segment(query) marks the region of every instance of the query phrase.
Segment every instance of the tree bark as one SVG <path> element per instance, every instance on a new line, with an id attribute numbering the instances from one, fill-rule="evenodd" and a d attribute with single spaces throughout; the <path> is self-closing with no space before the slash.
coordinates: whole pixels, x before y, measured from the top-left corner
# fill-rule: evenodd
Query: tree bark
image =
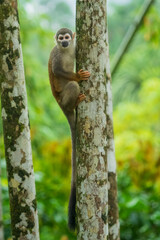
<path id="1" fill-rule="evenodd" d="M 106 1 L 102 0 L 98 1 L 94 0 L 85 1 L 77 0 L 77 22 L 76 26 L 77 38 L 77 49 L 76 53 L 77 61 L 77 70 L 81 69 L 88 70 L 91 74 L 90 80 L 81 83 L 81 91 L 86 94 L 86 100 L 79 105 L 77 115 L 77 204 L 78 240 L 102 240 L 111 239 L 118 240 L 119 238 L 119 224 L 118 215 L 117 194 L 116 171 L 116 167 L 114 147 L 112 109 L 112 97 L 110 79 L 109 50 L 108 43 L 108 34 L 106 26 Z"/>
<path id="2" fill-rule="evenodd" d="M 2 205 L 3 207 L 2 200 L 2 193 L 1 178 L 1 162 L 0 163 L 0 240 L 4 240 L 4 235 L 3 220 L 3 212 Z M 1 161 L 1 156 L 0 155 L 0 159 Z"/>
<path id="3" fill-rule="evenodd" d="M 81 85 L 81 90 L 86 96 L 86 100 L 81 103 L 78 108 L 77 127 L 77 204 L 78 240 L 103 240 L 108 239 L 108 183 L 107 160 L 107 98 L 106 75 L 107 49 L 106 9 L 106 0 L 91 0 L 85 1 L 77 0 L 77 14 L 76 18 L 77 22 L 77 70 L 81 69 L 88 70 L 91 74 L 90 79 L 86 82 L 83 81 Z"/>
<path id="4" fill-rule="evenodd" d="M 7 164 L 8 182 L 9 187 L 10 207 L 11 216 L 12 236 L 13 240 L 39 240 L 38 221 L 35 187 L 35 183 L 32 160 L 30 133 L 28 113 L 24 71 L 22 52 L 21 44 L 20 42 L 18 12 L 16 0 L 8 1 L 9 0 L 0 1 L 0 26 L 1 30 L 0 43 L 1 50 L 0 61 L 0 79 L 1 101 L 3 125 L 4 140 L 5 146 L 5 155 Z"/>
<path id="5" fill-rule="evenodd" d="M 108 239 L 111 240 L 119 240 L 120 238 L 119 220 L 119 216 L 117 198 L 117 182 L 116 169 L 115 148 L 114 144 L 113 123 L 112 102 L 111 77 L 110 73 L 109 52 L 109 46 L 107 49 L 108 56 L 107 61 L 107 93 L 108 97 L 107 112 L 107 139 L 108 143 L 107 148 L 108 170 L 108 182 L 109 186 L 108 191 L 108 202 L 109 208 L 108 215 L 109 235 Z"/>

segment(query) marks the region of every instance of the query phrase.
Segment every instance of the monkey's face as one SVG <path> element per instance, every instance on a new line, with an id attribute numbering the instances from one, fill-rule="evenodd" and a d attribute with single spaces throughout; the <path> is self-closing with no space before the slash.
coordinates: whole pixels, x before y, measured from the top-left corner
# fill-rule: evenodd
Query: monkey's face
<path id="1" fill-rule="evenodd" d="M 72 42 L 73 40 L 72 41 L 72 36 L 68 33 L 64 33 L 66 34 L 59 34 L 57 38 L 57 43 L 59 47 L 64 48 L 68 48 Z"/>

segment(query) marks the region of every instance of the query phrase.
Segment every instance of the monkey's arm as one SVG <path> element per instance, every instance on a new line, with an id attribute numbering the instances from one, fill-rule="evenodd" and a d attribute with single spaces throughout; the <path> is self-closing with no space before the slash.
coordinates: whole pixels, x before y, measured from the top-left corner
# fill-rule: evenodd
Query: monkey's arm
<path id="1" fill-rule="evenodd" d="M 62 69 L 57 68 L 53 69 L 53 74 L 54 72 L 55 76 L 65 78 L 63 79 L 67 79 L 71 81 L 75 81 L 78 82 L 84 80 L 88 80 L 88 79 L 90 75 L 91 74 L 87 71 L 83 71 L 82 69 L 76 73 L 64 71 L 63 69 Z"/>

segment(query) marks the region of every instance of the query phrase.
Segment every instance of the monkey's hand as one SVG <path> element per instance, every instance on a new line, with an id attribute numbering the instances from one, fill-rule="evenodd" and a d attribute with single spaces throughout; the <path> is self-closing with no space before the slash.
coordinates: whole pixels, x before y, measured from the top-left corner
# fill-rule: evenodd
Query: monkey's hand
<path id="1" fill-rule="evenodd" d="M 88 80 L 89 76 L 90 78 L 90 73 L 87 71 L 85 71 L 82 69 L 78 71 L 79 77 L 79 81 L 86 80 Z"/>

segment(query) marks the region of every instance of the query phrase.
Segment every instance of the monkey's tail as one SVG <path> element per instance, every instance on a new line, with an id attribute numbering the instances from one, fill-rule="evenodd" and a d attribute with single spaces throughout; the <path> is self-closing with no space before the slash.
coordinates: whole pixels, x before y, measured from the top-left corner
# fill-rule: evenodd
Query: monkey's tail
<path id="1" fill-rule="evenodd" d="M 76 226 L 76 186 L 74 185 L 72 185 L 71 190 L 70 198 L 69 202 L 68 215 L 68 225 L 69 229 L 74 231 Z"/>
<path id="2" fill-rule="evenodd" d="M 75 115 L 74 110 L 72 113 L 67 116 L 68 121 L 70 126 L 71 131 L 72 143 L 72 173 L 71 186 L 71 190 L 69 203 L 68 214 L 68 226 L 70 230 L 75 230 L 76 224 L 76 126 Z"/>

